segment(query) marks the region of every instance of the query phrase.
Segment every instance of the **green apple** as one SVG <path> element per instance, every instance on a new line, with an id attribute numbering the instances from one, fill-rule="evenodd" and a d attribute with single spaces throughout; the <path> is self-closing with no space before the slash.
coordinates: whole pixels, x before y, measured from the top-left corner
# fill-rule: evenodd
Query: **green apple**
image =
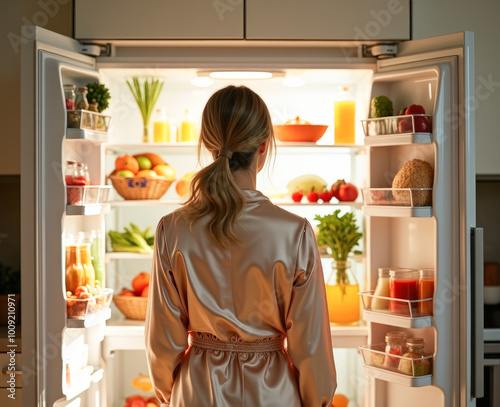
<path id="1" fill-rule="evenodd" d="M 136 159 L 137 160 L 139 164 L 140 170 L 148 170 L 152 168 L 152 164 L 151 160 L 147 157 L 143 156 L 137 156 Z"/>
<path id="2" fill-rule="evenodd" d="M 116 173 L 117 176 L 124 177 L 134 177 L 134 173 L 132 171 L 128 170 L 121 170 Z"/>

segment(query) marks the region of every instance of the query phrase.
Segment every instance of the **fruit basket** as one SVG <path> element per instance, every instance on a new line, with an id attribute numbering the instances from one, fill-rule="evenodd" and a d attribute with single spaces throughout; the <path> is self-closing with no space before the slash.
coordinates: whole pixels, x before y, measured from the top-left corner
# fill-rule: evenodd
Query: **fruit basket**
<path id="1" fill-rule="evenodd" d="M 411 133 L 431 133 L 432 125 L 432 115 L 422 114 L 414 114 L 410 115 L 406 115 L 392 116 L 362 120 L 364 131 L 366 137 L 372 136 Z"/>
<path id="2" fill-rule="evenodd" d="M 79 319 L 84 319 L 88 316 L 96 313 L 108 308 L 112 298 L 113 294 L 113 290 L 109 288 L 105 288 L 102 293 L 85 299 L 69 298 L 66 299 L 67 314 L 68 318 Z"/>
<path id="3" fill-rule="evenodd" d="M 432 188 L 362 188 L 363 201 L 365 205 L 403 206 L 407 207 L 430 206 L 432 202 Z"/>
<path id="4" fill-rule="evenodd" d="M 385 344 L 377 344 L 375 345 L 371 345 L 361 346 L 359 349 L 363 357 L 365 365 L 395 372 L 409 376 L 417 377 L 431 374 L 432 370 L 432 355 L 413 358 L 392 354 L 385 353 Z"/>
<path id="5" fill-rule="evenodd" d="M 138 320 L 145 320 L 146 316 L 147 306 L 147 297 L 129 296 L 124 296 L 118 295 L 113 298 L 113 300 L 118 309 L 124 314 L 126 318 Z"/>
<path id="6" fill-rule="evenodd" d="M 67 128 L 75 128 L 96 131 L 96 132 L 107 133 L 111 117 L 96 112 L 84 110 L 67 110 Z"/>
<path id="7" fill-rule="evenodd" d="M 75 206 L 98 204 L 103 204 L 108 202 L 108 197 L 111 186 L 70 186 L 66 186 L 67 190 L 67 205 L 77 205 Z"/>
<path id="8" fill-rule="evenodd" d="M 174 181 L 161 178 L 131 177 L 122 177 L 111 174 L 109 177 L 113 186 L 121 197 L 127 200 L 156 200 L 161 198 L 167 191 L 173 182 Z"/>

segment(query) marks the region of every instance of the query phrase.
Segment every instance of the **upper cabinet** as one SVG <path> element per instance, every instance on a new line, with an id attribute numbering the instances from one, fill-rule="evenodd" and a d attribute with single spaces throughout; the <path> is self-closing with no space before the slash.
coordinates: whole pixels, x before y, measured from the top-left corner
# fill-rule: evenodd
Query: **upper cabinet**
<path id="1" fill-rule="evenodd" d="M 410 0 L 261 0 L 246 0 L 246 39 L 304 40 L 357 40 L 361 41 L 380 40 L 410 40 Z"/>
<path id="2" fill-rule="evenodd" d="M 357 41 L 406 40 L 410 39 L 410 0 L 212 0 L 74 0 L 75 25 L 75 38 L 81 40 L 189 39 L 312 40 L 352 40 Z"/>
<path id="3" fill-rule="evenodd" d="M 81 40 L 116 40 L 139 39 L 244 39 L 244 5 L 243 0 L 133 0 L 74 0 L 74 38 Z"/>

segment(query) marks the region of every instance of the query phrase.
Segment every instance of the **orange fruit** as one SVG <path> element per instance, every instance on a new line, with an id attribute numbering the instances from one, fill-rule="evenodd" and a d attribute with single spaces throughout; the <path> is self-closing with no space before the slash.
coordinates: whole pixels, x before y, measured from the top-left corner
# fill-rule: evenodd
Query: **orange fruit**
<path id="1" fill-rule="evenodd" d="M 186 197 L 189 192 L 189 190 L 192 178 L 193 178 L 194 174 L 193 172 L 188 172 L 190 173 L 185 174 L 176 184 L 175 188 L 177 193 L 180 197 Z"/>
<path id="2" fill-rule="evenodd" d="M 146 298 L 148 297 L 149 289 L 149 284 L 142 290 L 141 295 L 141 297 L 146 297 Z"/>
<path id="3" fill-rule="evenodd" d="M 151 170 L 141 170 L 137 172 L 136 177 L 157 178 L 157 174 L 155 171 Z"/>
<path id="4" fill-rule="evenodd" d="M 119 294 L 119 296 L 135 296 L 134 292 L 130 290 L 129 289 L 124 287 Z"/>
<path id="5" fill-rule="evenodd" d="M 154 390 L 149 376 L 141 374 L 139 376 L 134 379 L 133 380 L 131 384 L 134 387 L 138 389 L 147 392 Z"/>
<path id="6" fill-rule="evenodd" d="M 347 407 L 349 402 L 349 400 L 345 395 L 341 394 L 335 394 L 332 401 L 332 407 Z"/>
<path id="7" fill-rule="evenodd" d="M 176 176 L 176 171 L 174 167 L 170 165 L 166 164 L 160 164 L 153 167 L 153 171 L 154 171 L 159 175 L 163 176 L 168 180 L 175 180 Z"/>
<path id="8" fill-rule="evenodd" d="M 125 155 L 118 157 L 115 161 L 115 167 L 116 171 L 128 170 L 135 174 L 139 171 L 139 164 L 137 160 L 133 157 L 129 155 Z"/>
<path id="9" fill-rule="evenodd" d="M 149 285 L 150 278 L 150 274 L 146 272 L 141 272 L 137 275 L 136 275 L 132 281 L 132 287 L 134 291 L 137 296 L 140 296 L 145 287 Z"/>

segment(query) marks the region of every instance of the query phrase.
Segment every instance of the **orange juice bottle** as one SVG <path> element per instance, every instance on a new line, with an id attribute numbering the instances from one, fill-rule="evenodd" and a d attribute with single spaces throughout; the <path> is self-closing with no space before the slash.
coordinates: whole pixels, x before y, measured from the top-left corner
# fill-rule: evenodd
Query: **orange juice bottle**
<path id="1" fill-rule="evenodd" d="M 181 124 L 180 133 L 180 141 L 184 142 L 187 141 L 197 141 L 198 139 L 197 127 L 195 122 L 188 109 L 185 109 L 185 116 Z"/>
<path id="2" fill-rule="evenodd" d="M 158 143 L 159 142 L 170 142 L 170 124 L 167 118 L 165 109 L 156 109 L 156 119 L 154 122 L 154 142 Z"/>
<path id="3" fill-rule="evenodd" d="M 355 144 L 355 102 L 349 92 L 349 86 L 342 86 L 338 99 L 334 103 L 334 136 L 335 144 Z"/>

